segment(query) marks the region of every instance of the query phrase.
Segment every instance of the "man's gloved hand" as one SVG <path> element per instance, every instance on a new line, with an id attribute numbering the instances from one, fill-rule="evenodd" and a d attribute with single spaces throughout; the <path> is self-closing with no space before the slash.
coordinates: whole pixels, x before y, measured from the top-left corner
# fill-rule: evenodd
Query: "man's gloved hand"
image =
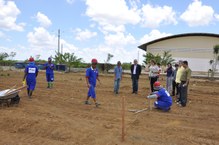
<path id="1" fill-rule="evenodd" d="M 23 86 L 26 86 L 26 81 L 24 81 L 26 80 L 22 81 Z"/>

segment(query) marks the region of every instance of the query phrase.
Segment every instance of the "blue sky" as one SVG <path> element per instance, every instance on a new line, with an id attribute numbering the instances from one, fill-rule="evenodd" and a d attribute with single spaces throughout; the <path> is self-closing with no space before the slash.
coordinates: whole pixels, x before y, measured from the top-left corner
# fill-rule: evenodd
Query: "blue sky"
<path id="1" fill-rule="evenodd" d="M 40 55 L 40 59 L 46 59 L 50 56 L 54 56 L 57 49 L 58 29 L 61 29 L 61 43 L 63 47 L 63 51 L 73 53 L 79 57 L 83 58 L 84 62 L 88 62 L 93 58 L 97 58 L 99 62 L 105 62 L 108 52 L 114 55 L 111 61 L 113 64 L 119 60 L 123 62 L 131 62 L 139 56 L 140 64 L 142 60 L 142 54 L 145 53 L 137 48 L 140 44 L 159 38 L 170 35 L 185 33 L 203 32 L 212 33 L 219 33 L 219 0 L 16 0 L 12 1 L 8 0 L 0 0 L 0 52 L 7 52 L 9 53 L 13 51 L 17 53 L 15 59 L 24 60 L 32 56 Z"/>

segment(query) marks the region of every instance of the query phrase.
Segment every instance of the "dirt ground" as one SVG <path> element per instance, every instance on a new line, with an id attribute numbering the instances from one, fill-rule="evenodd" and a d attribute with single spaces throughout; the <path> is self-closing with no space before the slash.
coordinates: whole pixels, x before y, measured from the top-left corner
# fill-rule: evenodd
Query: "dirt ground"
<path id="1" fill-rule="evenodd" d="M 0 106 L 0 145 L 219 145 L 219 81 L 211 82 L 207 80 L 196 79 L 192 79 L 190 84 L 189 99 L 188 105 L 184 108 L 179 107 L 174 103 L 170 112 L 163 112 L 156 110 L 147 111 L 136 114 L 128 111 L 130 109 L 142 109 L 149 106 L 145 97 L 149 92 L 149 82 L 146 75 L 141 76 L 139 82 L 139 92 L 137 95 L 131 94 L 131 80 L 129 75 L 125 75 L 122 81 L 119 95 L 114 95 L 113 90 L 113 75 L 100 74 L 101 85 L 98 84 L 96 89 L 97 93 L 97 98 L 101 105 L 98 109 L 93 105 L 84 105 L 84 101 L 88 90 L 85 83 L 85 78 L 83 73 L 55 73 L 55 83 L 53 89 L 46 89 L 45 72 L 40 72 L 37 81 L 37 85 L 32 100 L 28 100 L 25 89 L 19 93 L 21 98 L 19 106 Z M 23 72 L 0 72 L 0 90 L 8 89 L 16 84 L 22 85 Z M 121 142 L 121 99 L 125 95 L 125 134 L 125 141 Z M 161 84 L 165 84 L 164 78 Z"/>

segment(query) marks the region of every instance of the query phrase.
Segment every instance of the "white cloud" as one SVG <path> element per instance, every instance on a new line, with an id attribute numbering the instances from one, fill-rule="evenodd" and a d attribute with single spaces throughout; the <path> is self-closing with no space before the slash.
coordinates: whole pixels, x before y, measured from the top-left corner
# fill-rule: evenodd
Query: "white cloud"
<path id="1" fill-rule="evenodd" d="M 160 26 L 158 25 L 165 24 L 172 24 L 176 25 L 177 23 L 176 18 L 176 14 L 173 10 L 172 7 L 166 6 L 161 7 L 159 6 L 153 6 L 149 4 L 145 5 L 143 5 L 142 10 L 142 18 L 143 26 L 150 28 L 155 28 Z"/>
<path id="2" fill-rule="evenodd" d="M 89 39 L 96 36 L 98 34 L 96 32 L 92 32 L 86 29 L 84 30 L 79 29 L 81 28 L 77 28 L 76 31 L 77 35 L 76 33 L 76 40 L 80 40 L 80 41 Z"/>
<path id="3" fill-rule="evenodd" d="M 58 45 L 57 47 L 58 40 L 57 36 L 53 35 L 50 34 L 45 28 L 41 27 L 36 27 L 38 28 L 34 28 L 34 31 L 27 34 L 27 38 L 30 45 L 30 52 L 31 52 L 36 55 L 37 54 L 41 54 L 44 59 L 52 55 L 54 56 L 56 50 L 57 52 L 58 48 Z M 62 39 L 60 40 L 60 44 L 63 44 L 63 52 L 69 52 L 71 53 L 79 49 L 74 46 L 74 45 L 69 43 Z"/>
<path id="4" fill-rule="evenodd" d="M 131 24 L 135 24 L 139 23 L 140 19 L 139 13 L 134 8 L 129 9 L 127 5 L 126 4 L 125 0 L 86 0 L 87 9 L 86 11 L 86 15 L 92 18 L 92 20 L 97 22 L 101 25 L 109 24 L 116 25 Z"/>
<path id="5" fill-rule="evenodd" d="M 66 0 L 67 3 L 72 4 L 76 1 L 74 0 Z"/>
<path id="6" fill-rule="evenodd" d="M 125 36 L 124 33 L 119 32 L 115 34 L 111 34 L 105 35 L 104 40 L 105 38 L 105 43 L 110 46 L 114 46 L 115 47 L 120 46 L 124 46 L 130 44 L 135 44 L 136 42 L 135 38 L 130 34 L 129 34 Z"/>
<path id="7" fill-rule="evenodd" d="M 37 20 L 40 24 L 40 26 L 45 27 L 49 27 L 52 23 L 50 19 L 44 14 L 40 12 L 38 12 L 36 16 Z"/>
<path id="8" fill-rule="evenodd" d="M 148 34 L 144 35 L 140 40 L 140 42 L 141 44 L 146 43 L 153 40 L 164 37 L 172 35 L 171 33 L 162 33 L 158 30 L 153 30 Z"/>
<path id="9" fill-rule="evenodd" d="M 29 32 L 27 35 L 28 41 L 31 45 L 31 47 L 37 47 L 42 49 L 49 48 L 55 48 L 57 47 L 57 43 L 54 42 L 57 42 L 57 39 L 55 35 L 50 35 L 50 34 L 45 28 L 41 27 L 36 27 L 35 29 L 34 27 L 34 32 Z"/>
<path id="10" fill-rule="evenodd" d="M 219 14 L 216 14 L 214 15 L 216 19 L 217 20 L 219 21 Z"/>
<path id="11" fill-rule="evenodd" d="M 84 62 L 90 62 L 92 58 L 97 58 L 98 62 L 104 63 L 107 58 L 107 54 L 109 53 L 114 55 L 114 56 L 110 62 L 111 63 L 115 63 L 120 60 L 122 63 L 127 62 L 131 62 L 135 59 L 137 58 L 138 54 L 137 48 L 132 49 L 128 51 L 127 50 L 126 48 L 122 47 L 113 47 L 102 45 L 97 46 L 99 47 L 93 48 L 84 48 L 79 52 L 77 52 L 78 56 L 84 58 L 82 59 L 86 61 Z"/>
<path id="12" fill-rule="evenodd" d="M 0 28 L 6 30 L 10 30 L 23 31 L 23 27 L 25 26 L 25 23 L 16 23 L 17 17 L 21 12 L 20 11 L 17 7 L 14 1 L 10 1 L 0 0 Z"/>
<path id="13" fill-rule="evenodd" d="M 181 19 L 187 23 L 190 27 L 195 26 L 201 26 L 208 25 L 213 19 L 214 11 L 212 7 L 210 6 L 202 5 L 202 2 L 198 0 L 194 0 L 188 7 L 186 11 L 180 16 Z"/>
<path id="14" fill-rule="evenodd" d="M 118 32 L 116 33 L 121 32 L 125 32 L 125 26 L 123 25 L 115 25 L 109 24 L 105 24 L 100 27 L 99 28 L 99 29 L 102 33 L 106 35 L 107 34 L 110 32 Z"/>

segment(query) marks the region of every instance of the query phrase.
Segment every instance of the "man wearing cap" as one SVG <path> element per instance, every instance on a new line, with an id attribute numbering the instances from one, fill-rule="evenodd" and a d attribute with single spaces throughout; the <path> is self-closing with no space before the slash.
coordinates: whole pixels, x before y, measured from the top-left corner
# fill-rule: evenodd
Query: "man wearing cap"
<path id="1" fill-rule="evenodd" d="M 52 60 L 49 56 L 48 61 L 49 62 L 44 65 L 46 70 L 46 77 L 48 84 L 47 88 L 52 88 L 53 87 L 54 75 L 54 63 L 53 65 Z"/>
<path id="2" fill-rule="evenodd" d="M 97 79 L 100 83 L 100 81 L 98 77 L 98 69 L 96 68 L 97 62 L 98 64 L 97 59 L 92 59 L 91 62 L 92 63 L 90 68 L 87 68 L 86 73 L 86 79 L 87 87 L 89 88 L 86 101 L 85 100 L 85 104 L 90 105 L 89 98 L 91 97 L 93 100 L 97 108 L 100 104 L 97 102 L 96 98 L 96 94 L 95 89 L 96 85 L 96 81 Z"/>
<path id="3" fill-rule="evenodd" d="M 29 98 L 31 99 L 31 97 L 36 85 L 36 80 L 38 73 L 38 69 L 34 62 L 34 58 L 32 57 L 29 58 L 29 63 L 26 67 L 25 69 L 25 73 L 23 78 L 23 82 L 24 82 L 26 78 L 27 89 L 27 93 Z"/>
<path id="4" fill-rule="evenodd" d="M 172 99 L 170 95 L 166 89 L 161 86 L 160 82 L 156 81 L 154 84 L 154 90 L 157 92 L 154 92 L 150 95 L 146 97 L 149 99 L 154 99 L 154 98 L 158 100 L 154 102 L 154 105 L 156 109 L 160 109 L 164 111 L 169 111 L 171 106 L 172 106 Z"/>

